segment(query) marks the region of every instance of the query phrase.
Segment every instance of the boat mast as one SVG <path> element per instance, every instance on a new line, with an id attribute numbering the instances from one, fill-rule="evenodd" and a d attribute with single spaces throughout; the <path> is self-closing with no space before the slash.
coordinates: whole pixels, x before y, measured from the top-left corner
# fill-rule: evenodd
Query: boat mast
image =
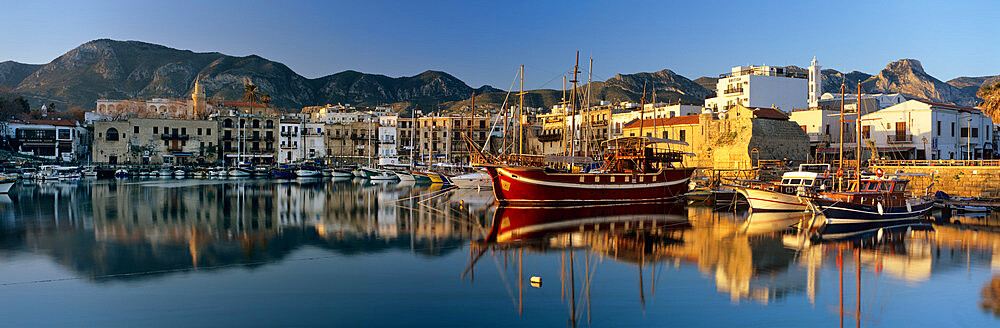
<path id="1" fill-rule="evenodd" d="M 568 155 L 568 145 L 566 141 L 567 130 L 566 121 L 567 117 L 566 116 L 566 112 L 565 107 L 562 106 L 563 116 L 561 123 L 562 125 L 562 141 L 561 141 L 563 148 L 563 156 Z M 561 100 L 560 105 L 563 106 L 567 103 L 566 94 L 566 85 L 567 79 L 565 75 L 563 77 L 563 94 Z"/>
<path id="2" fill-rule="evenodd" d="M 585 144 L 584 156 L 590 156 L 590 144 L 593 138 L 591 125 L 592 123 L 590 116 L 591 106 L 591 94 L 592 74 L 593 60 L 591 57 L 589 61 L 588 76 L 587 95 L 585 108 L 585 118 L 586 140 Z"/>
<path id="3" fill-rule="evenodd" d="M 573 89 L 571 91 L 571 106 L 572 112 L 570 128 L 571 133 L 570 144 L 570 155 L 575 157 L 575 148 L 576 134 L 575 117 L 578 112 L 577 105 L 577 87 L 578 83 L 579 63 L 579 49 L 576 53 L 576 61 L 574 67 L 572 85 Z"/>
<path id="4" fill-rule="evenodd" d="M 415 140 L 415 133 L 417 132 L 416 127 L 416 123 L 418 123 L 417 116 L 417 110 L 413 110 L 411 117 L 411 139 L 410 160 L 410 164 L 411 172 L 414 168 L 414 150 L 416 149 Z"/>
<path id="5" fill-rule="evenodd" d="M 855 185 L 856 191 L 860 191 L 860 183 L 861 161 L 861 117 L 861 94 L 861 82 L 858 83 L 858 88 L 856 112 L 856 132 L 857 136 L 856 155 L 857 164 L 856 171 L 856 183 Z"/>
<path id="6" fill-rule="evenodd" d="M 520 67 L 520 90 L 519 95 L 520 101 L 517 116 L 517 123 L 516 128 L 518 135 L 518 154 L 523 154 L 523 123 L 524 99 L 523 76 L 524 66 L 523 63 Z"/>
<path id="7" fill-rule="evenodd" d="M 838 165 L 838 172 L 843 172 L 844 152 L 844 122 L 845 124 L 844 115 L 845 91 L 845 85 L 846 84 L 842 83 L 841 88 L 841 92 L 842 100 L 841 98 L 840 119 L 839 121 L 840 129 L 839 145 L 840 151 L 840 159 Z M 842 175 L 837 178 L 841 180 L 838 183 L 838 191 L 843 191 L 843 177 Z"/>
<path id="8" fill-rule="evenodd" d="M 639 137 L 643 137 L 644 123 L 644 115 L 646 88 L 646 83 L 644 82 L 643 88 L 643 92 L 642 96 L 640 100 L 641 105 L 640 108 L 640 124 Z"/>

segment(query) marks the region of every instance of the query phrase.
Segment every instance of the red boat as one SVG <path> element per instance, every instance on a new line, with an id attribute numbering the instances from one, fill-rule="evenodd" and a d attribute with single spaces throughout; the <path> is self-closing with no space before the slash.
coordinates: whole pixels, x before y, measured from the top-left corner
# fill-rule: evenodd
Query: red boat
<path id="1" fill-rule="evenodd" d="M 582 173 L 564 172 L 540 166 L 483 164 L 491 177 L 497 201 L 503 204 L 524 205 L 585 204 L 658 201 L 674 199 L 687 192 L 689 179 L 695 168 L 677 168 L 672 164 L 682 161 L 683 153 L 654 147 L 662 143 L 682 143 L 674 140 L 645 137 L 623 137 L 607 141 L 609 148 L 603 166 L 595 173 Z"/>

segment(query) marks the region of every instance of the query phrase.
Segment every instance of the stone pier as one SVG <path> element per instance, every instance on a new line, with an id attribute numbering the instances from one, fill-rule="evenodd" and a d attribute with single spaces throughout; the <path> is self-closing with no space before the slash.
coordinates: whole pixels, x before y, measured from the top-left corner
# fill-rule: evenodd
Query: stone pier
<path id="1" fill-rule="evenodd" d="M 901 172 L 910 173 L 923 173 L 928 175 L 907 177 L 911 180 L 909 190 L 916 195 L 921 195 L 929 189 L 930 194 L 940 190 L 952 196 L 967 197 L 1000 198 L 1000 166 L 884 166 L 874 165 L 870 167 L 870 172 L 880 168 L 887 173 Z"/>

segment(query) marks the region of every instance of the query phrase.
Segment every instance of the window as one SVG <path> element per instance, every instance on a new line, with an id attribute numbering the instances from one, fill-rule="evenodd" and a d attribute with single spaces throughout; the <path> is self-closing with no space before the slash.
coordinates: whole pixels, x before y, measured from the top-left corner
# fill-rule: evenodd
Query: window
<path id="1" fill-rule="evenodd" d="M 158 127 L 154 127 L 152 128 L 153 134 L 157 134 L 159 133 L 158 131 Z"/>
<path id="2" fill-rule="evenodd" d="M 684 130 L 680 130 L 679 135 L 680 141 L 686 141 L 686 131 Z"/>
<path id="3" fill-rule="evenodd" d="M 106 133 L 106 141 L 118 141 L 119 139 L 119 135 L 117 129 L 113 128 L 109 128 Z"/>
<path id="4" fill-rule="evenodd" d="M 202 135 L 202 128 L 197 128 L 197 132 L 196 130 L 197 135 L 200 135 L 198 136 Z"/>
<path id="5" fill-rule="evenodd" d="M 970 130 L 972 131 L 971 134 L 972 138 L 979 138 L 979 129 L 975 127 Z"/>
<path id="6" fill-rule="evenodd" d="M 941 121 L 936 121 L 936 125 L 937 133 L 935 133 L 939 136 L 941 136 Z"/>
<path id="7" fill-rule="evenodd" d="M 871 138 L 870 134 L 871 130 L 871 125 L 866 125 L 862 127 L 862 138 L 866 139 L 870 139 Z"/>
<path id="8" fill-rule="evenodd" d="M 181 133 L 182 135 L 186 135 L 187 134 L 186 132 L 186 128 L 181 128 Z"/>
<path id="9" fill-rule="evenodd" d="M 669 139 L 669 131 L 663 131 L 662 134 L 662 138 L 667 139 Z"/>
<path id="10" fill-rule="evenodd" d="M 139 132 L 139 128 L 138 126 L 134 126 L 133 129 L 133 133 L 138 134 Z"/>
<path id="11" fill-rule="evenodd" d="M 211 134 L 212 130 L 210 129 L 206 129 L 206 135 L 211 135 L 212 133 Z"/>
<path id="12" fill-rule="evenodd" d="M 960 130 L 960 135 L 962 138 L 966 138 L 969 137 L 968 128 L 964 127 L 963 126 Z"/>
<path id="13" fill-rule="evenodd" d="M 951 137 L 955 137 L 955 123 L 953 122 L 951 122 Z"/>

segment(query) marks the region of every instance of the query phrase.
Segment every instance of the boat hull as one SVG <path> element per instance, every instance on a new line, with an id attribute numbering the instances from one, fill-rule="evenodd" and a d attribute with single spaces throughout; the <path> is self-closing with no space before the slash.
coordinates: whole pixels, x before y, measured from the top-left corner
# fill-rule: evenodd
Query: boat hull
<path id="1" fill-rule="evenodd" d="M 13 180 L 11 181 L 0 182 L 0 194 L 7 194 L 12 188 L 16 181 Z"/>
<path id="2" fill-rule="evenodd" d="M 319 177 L 323 176 L 321 171 L 314 170 L 300 169 L 295 172 L 295 174 L 299 177 Z"/>
<path id="3" fill-rule="evenodd" d="M 815 198 L 810 200 L 815 209 L 825 217 L 823 224 L 817 231 L 820 239 L 827 240 L 837 240 L 876 232 L 881 229 L 895 229 L 925 223 L 925 217 L 934 205 L 932 201 L 921 200 L 911 201 L 909 206 L 890 206 L 882 207 L 860 204 L 834 201 L 826 199 Z"/>
<path id="4" fill-rule="evenodd" d="M 808 210 L 808 203 L 797 196 L 774 191 L 742 187 L 735 187 L 739 193 L 743 195 L 747 200 L 752 211 L 759 212 L 803 212 Z"/>
<path id="5" fill-rule="evenodd" d="M 527 205 L 550 204 L 613 203 L 622 202 L 643 202 L 675 199 L 687 192 L 689 180 L 694 168 L 666 169 L 655 173 L 643 174 L 611 173 L 594 174 L 580 173 L 551 173 L 541 168 L 531 167 L 488 167 L 487 169 L 492 181 L 494 193 L 498 202 L 506 204 L 523 204 Z"/>

